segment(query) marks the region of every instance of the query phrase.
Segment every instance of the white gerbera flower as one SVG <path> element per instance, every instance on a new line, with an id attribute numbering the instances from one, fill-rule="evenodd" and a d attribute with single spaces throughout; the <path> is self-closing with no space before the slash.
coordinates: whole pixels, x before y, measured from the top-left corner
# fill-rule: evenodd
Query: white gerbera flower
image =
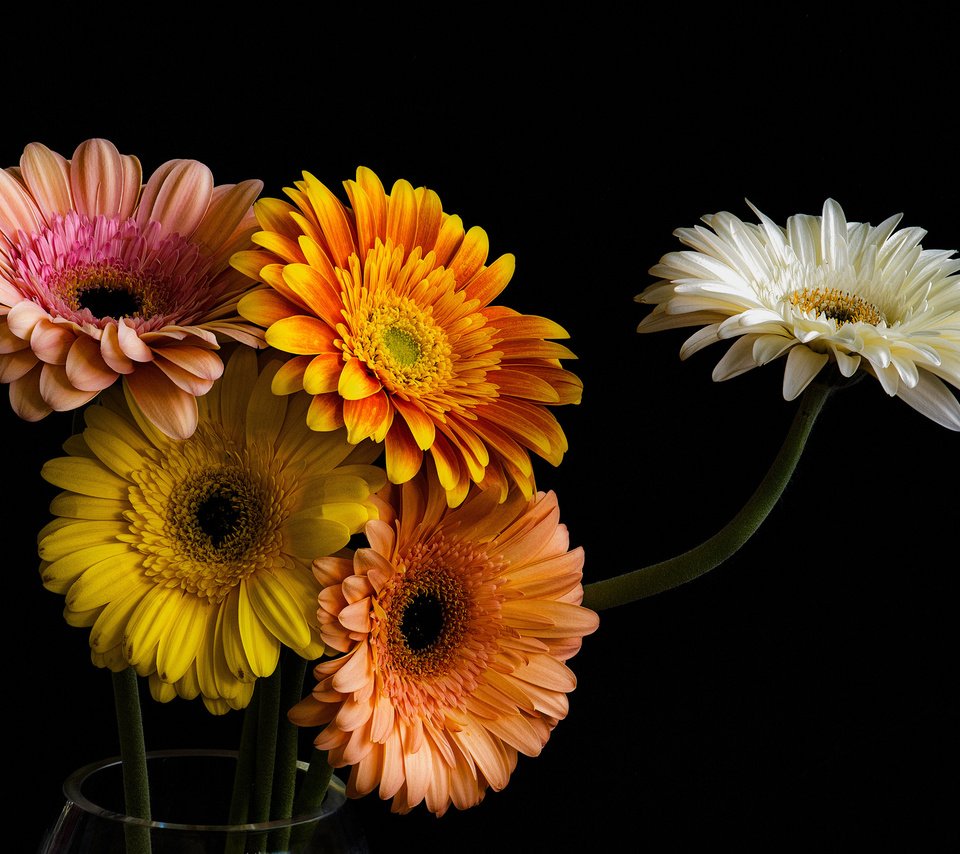
<path id="1" fill-rule="evenodd" d="M 714 369 L 713 380 L 724 380 L 786 355 L 783 395 L 788 401 L 798 396 L 830 361 L 845 378 L 863 369 L 877 378 L 888 395 L 896 396 L 941 425 L 960 431 L 960 403 L 943 381 L 960 388 L 960 276 L 960 263 L 953 251 L 925 250 L 919 245 L 926 232 L 916 227 L 894 231 L 901 215 L 893 216 L 874 228 L 867 223 L 848 223 L 838 203 L 827 199 L 821 217 L 795 214 L 782 229 L 752 206 L 761 224 L 745 223 L 727 211 L 702 217 L 708 227 L 680 228 L 674 234 L 694 251 L 669 252 L 649 272 L 661 279 L 635 298 L 656 307 L 639 325 L 638 332 L 648 332 L 687 326 L 703 326 L 682 345 L 681 359 L 723 339 L 737 338 Z"/>

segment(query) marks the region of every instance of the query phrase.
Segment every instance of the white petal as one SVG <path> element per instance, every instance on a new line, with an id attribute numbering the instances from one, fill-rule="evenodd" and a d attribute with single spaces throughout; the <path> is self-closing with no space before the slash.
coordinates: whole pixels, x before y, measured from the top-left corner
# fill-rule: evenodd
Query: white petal
<path id="1" fill-rule="evenodd" d="M 829 357 L 823 353 L 817 353 L 804 346 L 795 346 L 789 353 L 785 369 L 783 385 L 783 395 L 785 400 L 792 400 L 805 390 L 809 384 L 829 361 Z"/>
<path id="2" fill-rule="evenodd" d="M 746 335 L 734 342 L 714 369 L 712 376 L 713 380 L 718 382 L 726 380 L 743 373 L 757 366 L 757 364 L 753 357 L 753 348 L 754 336 Z"/>
<path id="3" fill-rule="evenodd" d="M 922 372 L 916 385 L 912 389 L 902 385 L 897 395 L 902 400 L 922 414 L 939 424 L 952 430 L 960 431 L 960 403 L 948 387 L 938 378 L 926 372 Z"/>

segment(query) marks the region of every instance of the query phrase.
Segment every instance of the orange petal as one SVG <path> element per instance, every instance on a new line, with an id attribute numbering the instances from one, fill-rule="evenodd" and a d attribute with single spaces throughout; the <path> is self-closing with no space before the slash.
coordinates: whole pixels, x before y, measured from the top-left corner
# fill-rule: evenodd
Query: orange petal
<path id="1" fill-rule="evenodd" d="M 239 301 L 237 309 L 239 314 L 246 319 L 265 328 L 284 318 L 299 314 L 302 309 L 272 289 L 259 289 L 245 296 Z"/>
<path id="2" fill-rule="evenodd" d="M 368 438 L 372 438 L 376 441 L 382 441 L 391 425 L 392 419 L 392 410 L 386 393 L 381 390 L 359 400 L 345 399 L 343 406 L 343 417 L 348 433 L 347 440 L 352 444 L 357 444 Z"/>
<path id="3" fill-rule="evenodd" d="M 328 188 L 308 172 L 303 172 L 306 185 L 306 192 L 324 234 L 331 259 L 337 266 L 346 267 L 348 258 L 355 252 L 353 233 L 344 207 Z"/>
<path id="4" fill-rule="evenodd" d="M 420 469 L 423 457 L 423 453 L 416 443 L 404 421 L 395 418 L 385 438 L 385 459 L 388 478 L 392 483 L 404 483 L 412 478 Z"/>
<path id="5" fill-rule="evenodd" d="M 437 193 L 422 186 L 415 191 L 418 205 L 418 216 L 417 229 L 413 245 L 424 247 L 428 252 L 434 245 L 440 230 L 442 219 L 442 207 L 440 199 Z"/>
<path id="6" fill-rule="evenodd" d="M 500 316 L 490 321 L 500 332 L 503 338 L 556 339 L 563 339 L 570 337 L 564 328 L 549 319 L 533 315 L 526 315 L 514 314 L 509 316 Z"/>
<path id="7" fill-rule="evenodd" d="M 196 429 L 198 414 L 196 398 L 173 383 L 163 371 L 153 364 L 146 364 L 138 367 L 135 372 L 124 377 L 124 384 L 142 413 L 153 425 L 167 436 L 177 439 L 185 439 L 190 437 Z"/>
<path id="8" fill-rule="evenodd" d="M 272 379 L 271 388 L 273 394 L 280 395 L 288 395 L 303 390 L 304 386 L 303 382 L 305 370 L 312 360 L 309 354 L 288 359 L 278 370 Z"/>
<path id="9" fill-rule="evenodd" d="M 515 271 L 515 257 L 511 254 L 506 254 L 495 260 L 490 266 L 483 269 L 471 279 L 465 290 L 467 299 L 477 299 L 481 306 L 486 306 L 496 298 L 510 282 Z"/>
<path id="10" fill-rule="evenodd" d="M 356 358 L 347 359 L 339 378 L 338 389 L 340 396 L 347 400 L 358 400 L 374 394 L 383 387 L 377 378 L 369 373 L 365 363 Z"/>
<path id="11" fill-rule="evenodd" d="M 560 395 L 549 383 L 537 376 L 522 369 L 504 367 L 500 370 L 488 373 L 488 379 L 496 385 L 501 396 L 506 395 L 543 403 L 551 404 L 560 403 Z"/>
<path id="12" fill-rule="evenodd" d="M 392 399 L 394 406 L 401 414 L 409 427 L 414 438 L 421 450 L 427 450 L 433 444 L 436 433 L 436 425 L 434 419 L 415 403 L 396 396 Z"/>
<path id="13" fill-rule="evenodd" d="M 320 272 L 305 264 L 292 263 L 285 266 L 283 270 L 283 279 L 292 292 L 296 294 L 304 304 L 322 319 L 332 326 L 342 321 L 343 304 L 339 287 L 324 277 Z"/>
<path id="14" fill-rule="evenodd" d="M 330 343 L 332 336 L 332 329 L 319 318 L 302 315 L 282 318 L 274 323 L 267 329 L 266 336 L 267 343 L 282 351 L 299 355 L 313 355 L 330 351 Z"/>
<path id="15" fill-rule="evenodd" d="M 395 182 L 391 190 L 388 207 L 386 230 L 387 238 L 393 240 L 394 244 L 403 248 L 408 256 L 416 245 L 414 241 L 417 233 L 417 206 L 415 192 L 411 184 L 402 179 Z"/>
<path id="16" fill-rule="evenodd" d="M 309 361 L 302 376 L 302 387 L 309 393 L 314 395 L 337 391 L 343 364 L 340 354 L 319 354 Z"/>
<path id="17" fill-rule="evenodd" d="M 344 425 L 343 410 L 343 402 L 339 395 L 333 394 L 314 395 L 307 413 L 306 422 L 309 428 L 316 431 L 326 432 L 338 429 Z"/>
<path id="18" fill-rule="evenodd" d="M 484 230 L 474 225 L 466 234 L 455 255 L 446 266 L 454 272 L 458 285 L 462 285 L 474 277 L 483 265 L 489 252 L 489 240 Z"/>

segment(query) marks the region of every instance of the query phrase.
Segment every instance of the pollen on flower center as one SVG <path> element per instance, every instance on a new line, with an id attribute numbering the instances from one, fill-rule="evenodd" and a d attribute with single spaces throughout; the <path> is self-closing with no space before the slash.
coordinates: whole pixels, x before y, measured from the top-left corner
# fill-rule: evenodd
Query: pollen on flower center
<path id="1" fill-rule="evenodd" d="M 432 568 L 401 584 L 394 592 L 389 604 L 386 642 L 395 666 L 406 673 L 421 676 L 443 672 L 465 635 L 469 610 L 467 593 L 454 574 L 442 568 Z"/>
<path id="2" fill-rule="evenodd" d="M 354 354 L 365 362 L 389 388 L 422 393 L 441 387 L 452 374 L 451 348 L 444 330 L 434 322 L 430 313 L 408 298 L 390 295 L 384 301 L 370 309 L 358 328 L 352 342 Z"/>
<path id="3" fill-rule="evenodd" d="M 835 321 L 838 325 L 860 322 L 877 325 L 885 321 L 883 314 L 876 306 L 857 295 L 837 288 L 822 288 L 816 287 L 792 291 L 786 297 L 790 304 L 802 311 L 813 311 Z"/>

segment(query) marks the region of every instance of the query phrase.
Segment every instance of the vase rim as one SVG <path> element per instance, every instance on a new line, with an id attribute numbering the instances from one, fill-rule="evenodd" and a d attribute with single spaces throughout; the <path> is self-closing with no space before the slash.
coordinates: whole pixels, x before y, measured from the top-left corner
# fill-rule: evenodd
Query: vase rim
<path id="1" fill-rule="evenodd" d="M 91 774 L 122 764 L 121 757 L 117 756 L 90 763 L 71 773 L 63 783 L 63 793 L 68 800 L 89 813 L 103 819 L 127 825 L 156 829 L 217 833 L 263 831 L 292 827 L 321 819 L 336 812 L 346 802 L 345 785 L 336 775 L 330 778 L 326 795 L 321 803 L 315 810 L 283 819 L 237 824 L 192 824 L 140 818 L 109 810 L 91 801 L 82 791 L 82 784 Z M 146 760 L 171 758 L 204 757 L 235 759 L 239 758 L 239 750 L 191 748 L 147 751 Z M 297 771 L 306 772 L 309 767 L 308 762 L 297 760 Z"/>

